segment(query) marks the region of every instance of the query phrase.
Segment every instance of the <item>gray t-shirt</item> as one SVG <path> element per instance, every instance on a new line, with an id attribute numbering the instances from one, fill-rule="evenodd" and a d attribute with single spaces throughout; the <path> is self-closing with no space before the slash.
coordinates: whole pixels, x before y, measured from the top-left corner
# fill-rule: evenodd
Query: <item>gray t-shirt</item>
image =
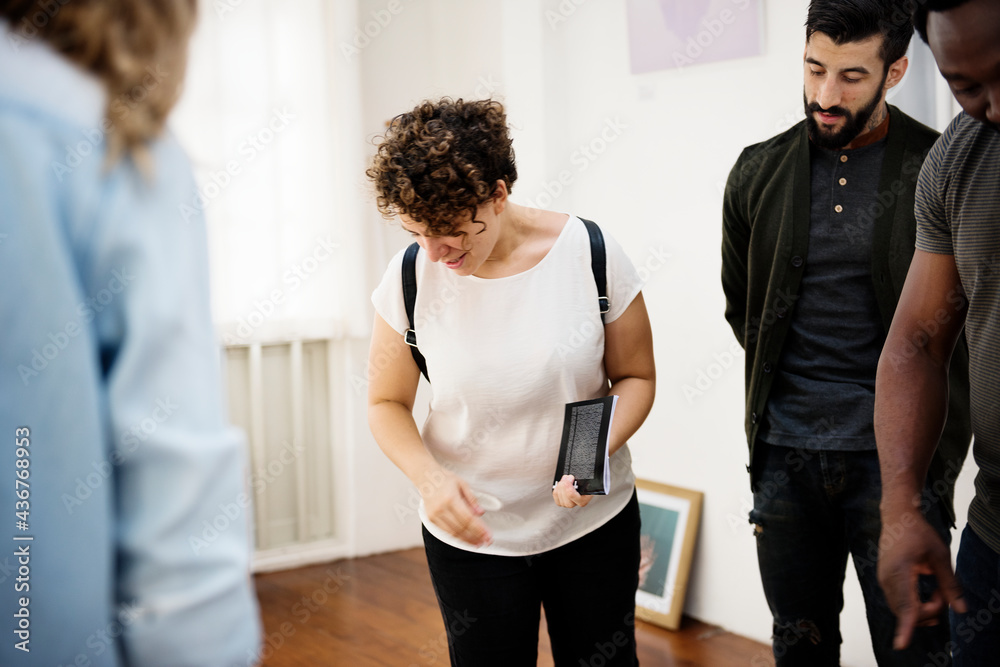
<path id="1" fill-rule="evenodd" d="M 886 144 L 885 138 L 859 149 L 832 151 L 811 145 L 811 207 L 809 249 L 796 306 L 779 363 L 759 438 L 769 444 L 809 449 L 859 451 L 876 449 L 873 421 L 876 370 L 885 335 L 871 277 L 871 248 L 878 188 Z"/>
<path id="2" fill-rule="evenodd" d="M 970 353 L 970 379 L 972 424 L 974 436 L 973 452 L 979 471 L 975 480 L 976 493 L 969 510 L 969 521 L 976 533 L 996 552 L 1000 554 L 1000 132 L 962 113 L 951 124 L 931 150 L 919 175 L 916 192 L 917 248 L 927 252 L 953 255 L 962 285 L 969 301 L 965 330 Z"/>

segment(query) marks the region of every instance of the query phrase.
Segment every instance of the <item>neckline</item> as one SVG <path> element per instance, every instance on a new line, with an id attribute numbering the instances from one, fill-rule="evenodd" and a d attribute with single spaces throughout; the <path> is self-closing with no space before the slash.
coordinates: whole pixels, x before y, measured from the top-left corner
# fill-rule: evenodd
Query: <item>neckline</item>
<path id="1" fill-rule="evenodd" d="M 476 282 L 489 283 L 495 283 L 507 280 L 515 279 L 529 274 L 536 271 L 546 263 L 567 235 L 568 230 L 573 226 L 574 221 L 579 221 L 578 217 L 572 214 L 567 214 L 568 216 L 558 236 L 546 253 L 536 264 L 522 271 L 510 275 L 493 278 L 485 278 L 473 275 L 465 276 L 455 276 L 458 278 L 465 278 L 470 279 Z"/>

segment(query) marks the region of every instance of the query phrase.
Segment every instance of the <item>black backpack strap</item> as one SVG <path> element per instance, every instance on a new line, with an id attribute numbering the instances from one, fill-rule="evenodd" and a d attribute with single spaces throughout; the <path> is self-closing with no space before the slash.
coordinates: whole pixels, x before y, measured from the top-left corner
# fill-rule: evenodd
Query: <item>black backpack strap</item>
<path id="1" fill-rule="evenodd" d="M 416 243 L 412 243 L 407 249 L 404 254 L 402 266 L 402 285 L 405 308 L 409 326 L 404 335 L 404 340 L 410 347 L 411 353 L 416 364 L 425 378 L 429 379 L 424 358 L 418 348 L 414 323 L 414 310 L 417 292 L 417 285 L 415 271 L 416 257 L 420 246 Z"/>
<path id="2" fill-rule="evenodd" d="M 610 309 L 611 304 L 607 294 L 606 265 L 606 249 L 603 235 L 598 225 L 590 220 L 581 218 L 588 231 L 590 238 L 592 270 L 599 297 L 599 307 L 603 324 L 605 315 Z"/>

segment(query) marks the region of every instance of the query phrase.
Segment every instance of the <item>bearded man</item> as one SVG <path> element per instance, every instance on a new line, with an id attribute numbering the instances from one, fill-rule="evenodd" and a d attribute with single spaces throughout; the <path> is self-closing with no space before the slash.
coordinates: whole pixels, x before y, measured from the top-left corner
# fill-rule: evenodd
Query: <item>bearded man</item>
<path id="1" fill-rule="evenodd" d="M 746 353 L 746 394 L 745 417 L 754 505 L 751 514 L 763 587 L 773 618 L 773 649 L 777 665 L 837 666 L 840 652 L 839 618 L 848 553 L 852 556 L 864 597 L 873 650 L 879 665 L 926 665 L 929 655 L 942 655 L 949 637 L 946 612 L 917 630 L 905 651 L 892 649 L 896 622 L 877 580 L 881 487 L 873 419 L 877 365 L 915 247 L 914 192 L 923 159 L 939 135 L 887 103 L 885 94 L 901 80 L 909 64 L 905 54 L 914 30 L 909 16 L 888 0 L 813 0 L 808 9 L 803 67 L 806 119 L 787 131 L 744 150 L 730 174 L 724 196 L 722 281 L 726 299 L 726 317 Z M 949 419 L 930 465 L 921 505 L 922 514 L 944 542 L 951 540 L 953 485 L 969 448 L 970 432 L 967 350 L 962 340 L 952 360 Z M 886 526 L 886 536 L 906 530 L 907 526 Z M 933 580 L 926 580 L 924 595 L 932 595 Z"/>

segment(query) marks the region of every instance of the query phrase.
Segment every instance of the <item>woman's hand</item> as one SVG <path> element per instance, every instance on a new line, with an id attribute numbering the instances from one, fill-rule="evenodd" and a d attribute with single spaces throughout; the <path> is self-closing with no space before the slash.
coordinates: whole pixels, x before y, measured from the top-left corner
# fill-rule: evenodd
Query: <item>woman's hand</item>
<path id="1" fill-rule="evenodd" d="M 557 505 L 567 508 L 578 507 L 584 507 L 590 502 L 593 496 L 589 495 L 581 495 L 574 486 L 575 478 L 571 475 L 564 475 L 552 490 L 553 497 Z"/>
<path id="2" fill-rule="evenodd" d="M 434 482 L 419 485 L 427 516 L 434 523 L 455 537 L 475 546 L 489 546 L 492 542 L 492 536 L 488 528 L 480 518 L 484 513 L 468 484 L 455 474 L 442 468 L 426 477 Z"/>
<path id="3" fill-rule="evenodd" d="M 420 373 L 401 336 L 376 313 L 374 321 L 369 361 L 370 367 L 382 370 L 371 374 L 368 397 L 368 416 L 370 428 L 380 448 L 420 491 L 428 517 L 433 523 L 457 538 L 476 546 L 484 546 L 492 543 L 492 535 L 480 517 L 484 513 L 467 484 L 452 473 L 442 468 L 424 445 L 412 414 Z"/>

